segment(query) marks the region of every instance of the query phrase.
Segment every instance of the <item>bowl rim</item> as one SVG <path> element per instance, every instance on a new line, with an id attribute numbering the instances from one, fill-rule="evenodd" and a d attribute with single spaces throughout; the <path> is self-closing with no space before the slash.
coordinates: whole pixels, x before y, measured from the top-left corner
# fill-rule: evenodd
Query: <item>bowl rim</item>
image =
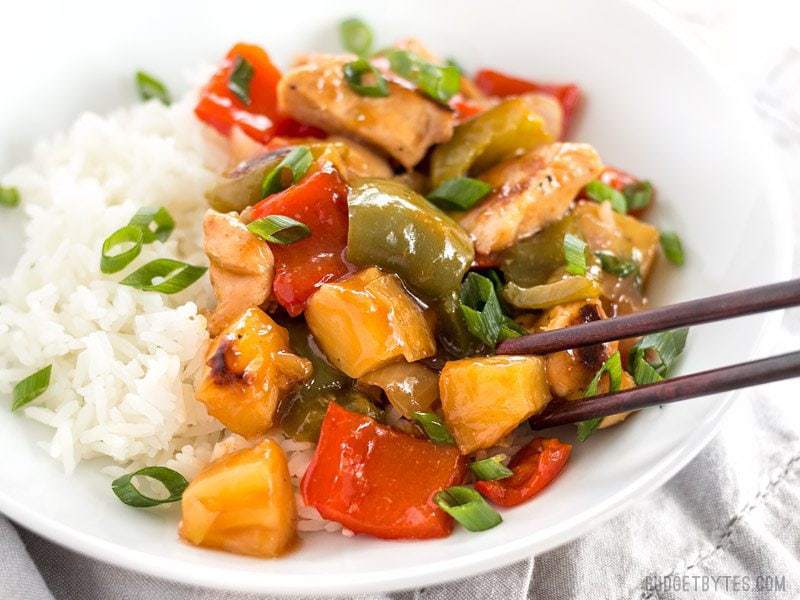
<path id="1" fill-rule="evenodd" d="M 537 542 L 529 535 L 462 556 L 415 567 L 391 568 L 337 581 L 315 581 L 301 575 L 287 574 L 265 578 L 256 573 L 238 572 L 236 578 L 224 577 L 231 574 L 227 568 L 205 566 L 201 569 L 187 569 L 187 563 L 180 559 L 162 557 L 155 562 L 150 554 L 98 538 L 39 514 L 0 490 L 0 511 L 13 521 L 36 534 L 64 547 L 107 564 L 191 586 L 228 591 L 267 593 L 283 596 L 302 594 L 336 595 L 407 590 L 429 585 L 445 583 L 496 569 L 531 556 L 531 548 L 536 544 L 538 554 L 550 550 L 582 535 L 606 522 L 639 497 L 660 487 L 693 459 L 713 438 L 720 429 L 724 416 L 739 392 L 734 391 L 719 396 L 711 409 L 683 443 L 674 448 L 648 472 L 592 509 L 536 532 Z M 620 0 L 650 19 L 696 59 L 709 79 L 713 80 L 728 99 L 761 152 L 760 171 L 774 175 L 771 179 L 772 192 L 767 203 L 770 212 L 776 215 L 774 238 L 782 260 L 772 268 L 779 277 L 789 277 L 792 272 L 792 215 L 785 179 L 770 158 L 775 152 L 763 128 L 758 126 L 754 111 L 747 104 L 741 89 L 723 66 L 709 57 L 708 51 L 664 7 L 639 0 Z M 766 316 L 758 335 L 744 359 L 752 359 L 768 349 L 780 325 L 783 310 Z"/>

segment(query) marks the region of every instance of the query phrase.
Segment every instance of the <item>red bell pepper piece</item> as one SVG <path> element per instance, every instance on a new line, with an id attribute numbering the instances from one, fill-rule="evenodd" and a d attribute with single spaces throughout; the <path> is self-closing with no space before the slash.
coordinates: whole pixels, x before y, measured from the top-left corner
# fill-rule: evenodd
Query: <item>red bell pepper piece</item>
<path id="1" fill-rule="evenodd" d="M 553 481 L 563 468 L 570 455 L 572 446 L 561 442 L 557 439 L 536 438 L 516 453 L 507 466 L 515 473 L 508 478 L 489 481 L 477 481 L 474 488 L 494 504 L 505 507 L 515 506 L 532 498 Z"/>
<path id="2" fill-rule="evenodd" d="M 275 273 L 273 281 L 273 290 L 276 300 L 293 317 L 303 312 L 307 300 L 321 284 L 356 270 L 344 259 L 348 229 L 347 185 L 335 170 L 320 170 L 308 175 L 298 183 L 279 193 L 273 194 L 253 206 L 251 216 L 253 220 L 272 215 L 281 215 L 290 217 L 305 224 L 310 230 L 310 235 L 302 240 L 288 244 L 270 244 L 275 262 Z"/>
<path id="3" fill-rule="evenodd" d="M 301 489 L 305 503 L 316 508 L 324 518 L 338 522 L 352 531 L 389 539 L 422 539 L 448 536 L 453 527 L 453 520 L 433 502 L 432 498 L 439 490 L 462 483 L 466 468 L 465 460 L 454 446 L 439 445 L 413 437 L 377 423 L 372 418 L 348 411 L 332 401 L 328 407 L 314 456 L 302 480 Z"/>
<path id="4" fill-rule="evenodd" d="M 485 69 L 479 71 L 475 76 L 474 81 L 478 88 L 487 95 L 501 97 L 521 95 L 530 92 L 545 93 L 554 96 L 561 104 L 564 114 L 563 128 L 566 136 L 574 117 L 576 110 L 581 100 L 581 90 L 576 84 L 545 84 L 512 77 L 493 70 Z"/>
<path id="5" fill-rule="evenodd" d="M 282 73 L 274 66 L 266 52 L 260 46 L 238 43 L 229 51 L 220 67 L 202 91 L 195 112 L 198 118 L 215 128 L 224 135 L 228 135 L 233 125 L 238 125 L 248 136 L 261 143 L 266 143 L 276 135 L 296 137 L 325 137 L 325 133 L 319 129 L 299 123 L 291 118 L 281 115 L 277 105 L 277 85 Z M 238 56 L 253 66 L 253 75 L 250 81 L 249 90 L 250 103 L 246 104 L 228 89 L 228 83 Z"/>

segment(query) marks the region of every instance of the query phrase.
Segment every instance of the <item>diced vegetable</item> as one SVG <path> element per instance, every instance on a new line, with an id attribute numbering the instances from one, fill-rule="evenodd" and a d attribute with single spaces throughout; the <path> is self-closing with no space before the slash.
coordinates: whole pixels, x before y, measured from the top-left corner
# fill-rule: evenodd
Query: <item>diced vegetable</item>
<path id="1" fill-rule="evenodd" d="M 143 71 L 137 71 L 135 77 L 136 84 L 139 95 L 142 100 L 146 101 L 154 98 L 157 99 L 165 105 L 171 105 L 171 96 L 169 91 L 165 84 L 154 76 Z"/>
<path id="2" fill-rule="evenodd" d="M 607 165 L 599 177 L 600 181 L 623 193 L 626 200 L 628 212 L 636 214 L 649 206 L 653 200 L 655 195 L 655 191 L 651 183 L 645 180 L 640 180 L 625 171 Z"/>
<path id="3" fill-rule="evenodd" d="M 275 260 L 275 275 L 273 283 L 273 292 L 278 303 L 293 317 L 303 312 L 307 299 L 324 283 L 337 278 L 353 270 L 344 260 L 343 255 L 347 242 L 348 228 L 347 205 L 347 187 L 337 172 L 322 170 L 309 175 L 299 183 L 280 193 L 272 195 L 254 206 L 250 215 L 253 220 L 272 215 L 284 215 L 305 224 L 311 232 L 310 236 L 290 244 L 270 244 Z"/>
<path id="4" fill-rule="evenodd" d="M 497 293 L 497 289 L 494 282 L 490 279 L 474 272 L 470 272 L 464 282 L 460 292 L 461 311 L 469 331 L 491 349 L 500 341 L 521 335 L 524 331 L 510 318 L 504 314 Z"/>
<path id="5" fill-rule="evenodd" d="M 30 403 L 46 391 L 50 383 L 52 368 L 52 363 L 35 372 L 16 383 L 13 389 L 13 401 L 11 407 L 12 411 L 19 409 Z"/>
<path id="6" fill-rule="evenodd" d="M 418 411 L 413 414 L 414 419 L 430 440 L 436 443 L 454 445 L 455 441 L 444 423 L 442 418 L 437 413 L 431 412 L 426 412 Z"/>
<path id="7" fill-rule="evenodd" d="M 585 276 L 587 271 L 586 250 L 586 243 L 579 237 L 572 234 L 566 234 L 563 241 L 564 255 L 566 266 L 566 272 L 571 275 Z"/>
<path id="8" fill-rule="evenodd" d="M 163 466 L 148 466 L 114 479 L 111 486 L 114 493 L 124 504 L 138 508 L 146 508 L 174 502 L 180 501 L 183 493 L 188 486 L 188 481 L 178 472 Z M 147 478 L 157 481 L 169 492 L 168 496 L 154 497 L 144 494 L 135 486 L 133 481 L 134 477 Z"/>
<path id="9" fill-rule="evenodd" d="M 480 493 L 466 486 L 453 486 L 436 494 L 435 499 L 436 504 L 444 510 L 469 531 L 474 532 L 484 531 L 499 525 L 502 521 L 502 517 L 488 505 Z"/>
<path id="10" fill-rule="evenodd" d="M 617 351 L 606 360 L 594 376 L 587 387 L 583 395 L 587 398 L 597 395 L 602 377 L 607 374 L 609 383 L 607 392 L 611 393 L 619 391 L 622 381 L 622 377 L 623 373 L 620 353 Z M 577 439 L 581 442 L 585 441 L 594 431 L 600 424 L 602 417 L 597 417 L 577 423 Z"/>
<path id="11" fill-rule="evenodd" d="M 658 251 L 659 233 L 656 228 L 629 215 L 624 215 L 611 211 L 605 212 L 602 205 L 591 202 L 579 202 L 573 212 L 574 226 L 586 242 L 593 253 L 607 251 L 622 260 L 631 260 L 639 264 L 642 279 L 646 280 Z"/>
<path id="12" fill-rule="evenodd" d="M 15 187 L 0 186 L 0 206 L 8 208 L 13 208 L 19 206 L 20 202 L 20 195 L 18 189 Z"/>
<path id="13" fill-rule="evenodd" d="M 511 282 L 504 287 L 504 297 L 511 304 L 519 308 L 530 309 L 540 309 L 549 308 L 560 304 L 599 297 L 601 292 L 600 288 L 596 282 L 585 277 L 571 276 L 554 282 L 527 288 L 522 288 Z"/>
<path id="14" fill-rule="evenodd" d="M 410 362 L 432 356 L 436 349 L 431 329 L 420 308 L 403 288 L 396 275 L 386 274 L 373 267 L 341 281 L 325 284 L 309 300 L 305 316 L 311 331 L 328 358 L 334 365 L 349 376 L 357 378 L 403 357 Z"/>
<path id="15" fill-rule="evenodd" d="M 416 86 L 423 94 L 440 103 L 447 104 L 449 100 L 459 92 L 461 79 L 461 75 L 459 69 L 450 65 L 437 65 L 427 61 L 415 53 L 407 50 L 392 48 L 382 52 L 389 60 L 391 70 Z"/>
<path id="16" fill-rule="evenodd" d="M 228 429 L 245 437 L 250 437 L 264 433 L 273 425 L 278 403 L 295 385 L 308 377 L 311 371 L 311 361 L 292 354 L 287 331 L 272 320 L 268 315 L 258 308 L 250 308 L 217 337 L 209 350 L 207 366 L 203 379 L 197 391 L 197 398 L 206 405 L 209 414 L 220 420 Z"/>
<path id="17" fill-rule="evenodd" d="M 239 554 L 262 557 L 276 557 L 290 550 L 296 538 L 296 511 L 293 490 L 284 453 L 275 441 L 267 439 L 257 446 L 225 455 L 202 470 L 192 481 L 184 492 L 181 504 L 182 518 L 179 528 L 180 536 L 193 544 Z"/>
<path id="18" fill-rule="evenodd" d="M 151 261 L 131 273 L 121 280 L 119 284 L 135 288 L 140 290 L 171 294 L 177 293 L 187 288 L 203 276 L 208 269 L 203 266 L 196 266 L 180 261 L 162 258 Z"/>
<path id="19" fill-rule="evenodd" d="M 448 216 L 424 198 L 398 182 L 378 179 L 363 179 L 353 183 L 349 199 L 349 226 L 347 250 L 348 260 L 362 266 L 376 265 L 395 272 L 415 291 L 426 299 L 439 298 L 457 289 L 474 256 L 472 243 L 464 230 Z"/>
<path id="20" fill-rule="evenodd" d="M 338 522 L 352 531 L 390 539 L 422 539 L 448 536 L 453 526 L 452 519 L 433 503 L 432 497 L 439 490 L 462 482 L 467 466 L 456 448 L 415 438 L 379 424 L 372 419 L 346 410 L 335 403 L 330 403 L 314 456 L 302 481 L 301 489 L 305 503 L 317 509 L 324 518 Z"/>
<path id="21" fill-rule="evenodd" d="M 510 99 L 463 123 L 455 128 L 452 138 L 447 142 L 436 147 L 431 157 L 431 174 L 432 184 L 435 188 L 451 178 L 477 174 L 506 158 L 551 141 L 541 118 L 533 112 L 523 99 Z"/>
<path id="22" fill-rule="evenodd" d="M 447 424 L 463 454 L 468 454 L 479 449 L 491 447 L 523 421 L 544 408 L 551 398 L 545 375 L 543 358 L 530 356 L 495 356 L 471 358 L 448 362 L 441 373 L 439 382 L 442 407 Z"/>
<path id="23" fill-rule="evenodd" d="M 624 195 L 612 187 L 599 180 L 594 180 L 585 185 L 584 192 L 588 198 L 598 203 L 609 202 L 613 210 L 618 213 L 623 214 L 627 214 L 627 201 Z"/>
<path id="24" fill-rule="evenodd" d="M 378 69 L 371 64 L 368 60 L 361 58 L 343 65 L 343 76 L 349 87 L 356 93 L 361 96 L 372 97 L 385 97 L 389 95 L 389 88 L 388 83 Z"/>
<path id="25" fill-rule="evenodd" d="M 501 269 L 507 280 L 521 287 L 531 287 L 547 283 L 556 270 L 562 267 L 564 263 L 563 241 L 566 234 L 573 230 L 573 219 L 568 216 L 548 226 L 538 233 L 520 241 L 500 254 L 498 261 Z"/>
<path id="26" fill-rule="evenodd" d="M 680 237 L 674 232 L 662 232 L 660 235 L 660 243 L 665 257 L 672 263 L 678 266 L 682 266 L 684 263 L 684 253 Z"/>
<path id="27" fill-rule="evenodd" d="M 437 338 L 446 353 L 455 357 L 464 357 L 480 353 L 485 349 L 482 342 L 472 334 L 464 316 L 459 292 L 455 291 L 442 298 L 431 303 L 436 318 Z"/>
<path id="28" fill-rule="evenodd" d="M 477 87 L 484 93 L 490 96 L 504 97 L 521 95 L 530 92 L 548 93 L 557 98 L 563 108 L 564 116 L 564 131 L 568 133 L 581 99 L 581 90 L 576 84 L 544 84 L 512 77 L 496 71 L 485 69 L 477 72 L 474 78 Z"/>
<path id="29" fill-rule="evenodd" d="M 224 135 L 228 135 L 235 124 L 249 136 L 260 143 L 266 143 L 276 135 L 287 135 L 294 133 L 324 137 L 324 132 L 303 125 L 281 114 L 278 109 L 276 86 L 281 77 L 280 71 L 274 66 L 266 52 L 258 46 L 240 43 L 232 47 L 219 69 L 212 77 L 202 91 L 195 112 L 198 118 L 216 129 Z"/>
<path id="30" fill-rule="evenodd" d="M 470 469 L 477 480 L 483 480 L 492 481 L 509 477 L 514 474 L 508 467 L 504 465 L 505 455 L 495 455 L 495 456 L 470 463 Z"/>
<path id="31" fill-rule="evenodd" d="M 427 196 L 428 200 L 444 210 L 468 210 L 492 190 L 491 185 L 483 181 L 466 177 L 459 177 L 445 181 Z"/>
<path id="32" fill-rule="evenodd" d="M 262 199 L 262 185 L 265 175 L 277 166 L 291 150 L 291 147 L 284 147 L 261 154 L 241 163 L 234 169 L 224 174 L 220 181 L 205 194 L 210 206 L 216 210 L 224 212 L 240 211 Z"/>
<path id="33" fill-rule="evenodd" d="M 294 219 L 280 215 L 270 215 L 248 223 L 247 228 L 249 231 L 265 241 L 276 244 L 288 244 L 296 242 L 309 236 L 311 232 L 306 225 Z"/>
<path id="34" fill-rule="evenodd" d="M 645 335 L 631 350 L 629 357 L 629 369 L 633 372 L 638 386 L 656 382 L 668 377 L 676 361 L 684 349 L 689 330 L 684 328 Z"/>
<path id="35" fill-rule="evenodd" d="M 499 506 L 510 507 L 518 505 L 532 498 L 551 483 L 563 469 L 570 455 L 572 446 L 553 438 L 536 438 L 516 453 L 507 466 L 514 472 L 510 477 L 497 480 L 476 482 L 475 488 L 491 502 Z"/>
<path id="36" fill-rule="evenodd" d="M 348 51 L 361 56 L 365 56 L 369 54 L 371 50 L 373 42 L 373 33 L 370 27 L 362 20 L 358 18 L 350 18 L 342 21 L 339 25 L 339 29 L 340 39 L 343 47 Z"/>
<path id="37" fill-rule="evenodd" d="M 313 156 L 309 148 L 305 146 L 296 146 L 272 169 L 266 173 L 262 183 L 261 192 L 262 198 L 284 190 L 292 185 L 297 183 L 308 171 L 313 161 Z"/>
<path id="38" fill-rule="evenodd" d="M 359 384 L 376 386 L 382 389 L 390 403 L 407 419 L 413 419 L 416 412 L 429 412 L 434 404 L 438 399 L 438 374 L 424 366 L 417 363 L 398 362 L 367 373 L 359 379 Z"/>

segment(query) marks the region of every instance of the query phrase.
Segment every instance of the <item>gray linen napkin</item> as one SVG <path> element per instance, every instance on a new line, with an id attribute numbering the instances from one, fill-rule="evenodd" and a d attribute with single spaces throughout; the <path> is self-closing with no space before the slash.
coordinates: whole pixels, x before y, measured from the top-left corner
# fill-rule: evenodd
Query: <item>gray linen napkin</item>
<path id="1" fill-rule="evenodd" d="M 790 381 L 757 389 L 740 398 L 725 419 L 721 433 L 694 461 L 662 488 L 637 502 L 626 512 L 579 539 L 550 552 L 485 575 L 411 592 L 379 594 L 368 597 L 377 600 L 442 600 L 472 598 L 499 600 L 569 598 L 667 600 L 682 598 L 800 598 L 800 383 Z M 233 600 L 253 600 L 256 596 L 211 591 L 176 584 L 109 566 L 64 549 L 0 518 L 0 599 L 31 600 L 61 600 L 130 599 L 175 600 L 185 598 Z M 754 96 L 780 147 L 780 158 L 793 189 L 800 188 L 800 52 L 789 50 L 770 57 L 771 71 L 759 68 L 761 85 Z M 751 33 L 752 14 L 733 14 L 743 5 L 722 0 L 660 0 L 725 58 L 732 60 L 743 57 L 725 53 L 725 35 L 738 46 L 743 37 L 736 35 L 736 19 Z M 777 352 L 800 349 L 800 315 L 787 313 L 782 334 L 773 351 Z M 758 19 L 771 12 L 777 30 L 782 17 L 775 4 L 758 4 Z M 795 255 L 795 273 L 800 273 L 800 243 Z M 800 223 L 800 204 L 795 209 L 795 224 Z M 750 40 L 751 48 L 760 41 Z"/>

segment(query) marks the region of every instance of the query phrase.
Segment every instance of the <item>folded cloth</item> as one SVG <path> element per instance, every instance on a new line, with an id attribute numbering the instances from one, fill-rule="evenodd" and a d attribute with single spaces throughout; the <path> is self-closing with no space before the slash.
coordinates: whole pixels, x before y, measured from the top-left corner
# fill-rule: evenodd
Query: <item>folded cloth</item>
<path id="1" fill-rule="evenodd" d="M 669 600 L 680 598 L 800 598 L 800 385 L 793 380 L 744 392 L 724 420 L 722 430 L 703 452 L 666 485 L 634 504 L 627 511 L 579 539 L 550 552 L 480 576 L 416 591 L 370 595 L 375 600 L 441 600 L 478 598 L 491 600 L 556 599 L 560 598 Z M 176 599 L 253 600 L 256 596 L 212 591 L 176 584 L 97 562 L 51 543 L 0 518 L 0 598 L 17 600 Z M 800 52 L 788 49 L 776 59 L 755 98 L 780 147 L 780 157 L 792 189 L 800 189 L 800 174 L 796 169 L 800 153 L 800 91 L 794 83 L 800 75 Z M 725 22 L 728 3 L 718 0 L 685 1 L 683 19 L 694 29 L 706 30 Z M 784 318 L 783 332 L 774 347 L 774 353 L 800 349 L 800 318 L 790 311 Z M 795 273 L 800 273 L 800 230 L 796 230 Z M 795 207 L 795 227 L 800 221 L 800 204 Z M 681 4 L 680 0 L 661 0 L 663 4 Z"/>

